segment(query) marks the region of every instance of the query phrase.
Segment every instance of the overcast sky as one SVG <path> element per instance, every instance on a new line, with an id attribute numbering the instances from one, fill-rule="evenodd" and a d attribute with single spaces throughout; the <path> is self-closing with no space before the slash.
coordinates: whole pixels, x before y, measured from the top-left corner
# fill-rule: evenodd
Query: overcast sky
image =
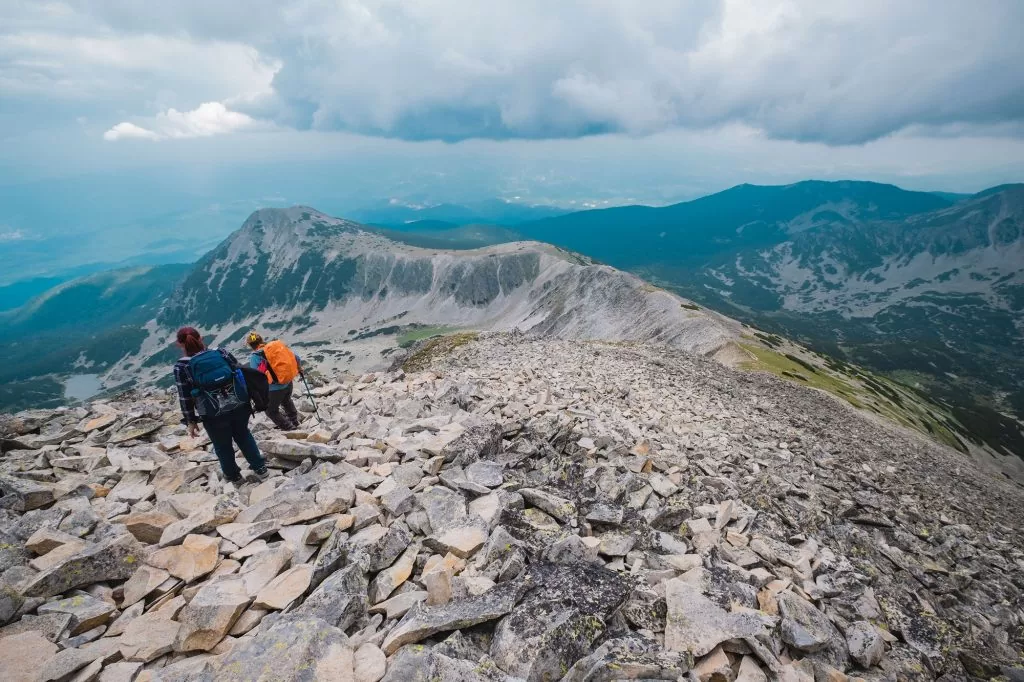
<path id="1" fill-rule="evenodd" d="M 342 0 L 175 0 L 169 3 L 128 0 L 0 1 L 0 185 L 79 177 L 116 179 L 135 172 L 154 178 L 155 187 L 231 177 L 241 169 L 264 168 L 271 193 L 278 164 L 317 160 L 337 173 L 337 184 L 376 197 L 434 193 L 439 201 L 466 194 L 551 200 L 664 202 L 695 196 L 743 182 L 779 183 L 808 178 L 870 178 L 914 188 L 970 191 L 1024 178 L 1024 3 L 1019 0 Z M 10 240 L 32 229 L 23 214 L 0 216 Z"/>

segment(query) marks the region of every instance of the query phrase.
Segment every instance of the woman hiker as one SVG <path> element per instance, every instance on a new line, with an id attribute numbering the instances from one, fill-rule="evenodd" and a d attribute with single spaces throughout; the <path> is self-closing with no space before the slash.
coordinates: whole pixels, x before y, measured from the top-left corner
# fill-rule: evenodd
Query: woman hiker
<path id="1" fill-rule="evenodd" d="M 191 327 L 183 327 L 177 331 L 176 342 L 185 355 L 174 364 L 173 372 L 184 422 L 191 437 L 197 437 L 200 421 L 210 438 L 225 478 L 230 483 L 240 482 L 243 476 L 236 462 L 232 440 L 237 445 L 255 475 L 262 479 L 268 476 L 267 467 L 248 425 L 251 412 L 249 403 L 233 397 L 234 390 L 214 389 L 203 384 L 203 378 L 211 375 L 222 376 L 225 370 L 230 376 L 239 368 L 239 364 L 232 354 L 222 348 L 207 349 L 198 331 Z"/>

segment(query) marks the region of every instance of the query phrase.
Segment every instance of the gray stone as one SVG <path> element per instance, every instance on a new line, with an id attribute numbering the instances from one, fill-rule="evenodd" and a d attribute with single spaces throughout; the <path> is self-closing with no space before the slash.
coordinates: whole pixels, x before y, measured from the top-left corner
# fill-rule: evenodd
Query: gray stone
<path id="1" fill-rule="evenodd" d="M 591 682 L 632 679 L 655 680 L 673 680 L 682 679 L 689 668 L 687 659 L 677 652 L 667 652 L 653 646 L 651 642 L 636 636 L 628 636 L 605 642 L 590 654 L 576 662 L 562 678 L 562 682 Z"/>
<path id="2" fill-rule="evenodd" d="M 221 536 L 239 547 L 245 547 L 256 540 L 268 537 L 277 531 L 280 527 L 280 523 L 272 520 L 253 523 L 225 523 L 217 526 L 216 530 Z"/>
<path id="3" fill-rule="evenodd" d="M 24 591 L 25 596 L 34 597 L 48 597 L 97 582 L 126 580 L 135 572 L 145 555 L 141 547 L 130 534 L 114 537 L 99 543 L 89 545 L 80 552 L 34 578 Z"/>
<path id="4" fill-rule="evenodd" d="M 167 526 L 160 537 L 160 546 L 165 547 L 181 543 L 187 535 L 208 533 L 216 530 L 218 526 L 229 523 L 237 517 L 242 508 L 236 502 L 227 497 L 219 497 L 214 502 L 194 511 L 188 517 Z"/>
<path id="5" fill-rule="evenodd" d="M 482 595 L 468 599 L 436 606 L 423 607 L 421 603 L 411 609 L 385 639 L 381 646 L 386 655 L 394 654 L 402 646 L 420 641 L 437 633 L 470 627 L 504 616 L 512 610 L 526 588 L 523 583 L 508 583 L 498 585 Z"/>
<path id="6" fill-rule="evenodd" d="M 424 509 L 433 532 L 438 533 L 453 527 L 464 525 L 467 514 L 466 503 L 464 495 L 439 486 L 434 486 L 416 496 L 420 506 Z"/>
<path id="7" fill-rule="evenodd" d="M 523 497 L 526 502 L 540 509 L 563 523 L 567 523 L 571 520 L 576 518 L 578 512 L 574 503 L 566 499 L 544 490 L 529 488 L 523 488 L 518 491 Z"/>
<path id="8" fill-rule="evenodd" d="M 782 615 L 781 632 L 783 641 L 790 646 L 806 653 L 812 653 L 829 646 L 833 642 L 842 640 L 841 636 L 826 615 L 802 598 L 790 592 L 783 592 L 776 597 Z"/>
<path id="9" fill-rule="evenodd" d="M 41 633 L 47 640 L 55 642 L 64 637 L 70 627 L 72 619 L 71 615 L 66 613 L 51 613 L 38 616 L 27 614 L 15 622 L 0 629 L 0 639 L 26 632 L 34 632 Z"/>
<path id="10" fill-rule="evenodd" d="M 406 525 L 398 521 L 386 529 L 378 526 L 371 526 L 358 532 L 350 538 L 350 551 L 359 551 L 365 553 L 368 558 L 368 570 L 372 572 L 379 571 L 393 564 L 400 554 L 405 551 L 413 540 L 413 536 Z"/>
<path id="11" fill-rule="evenodd" d="M 606 556 L 616 557 L 621 556 L 626 556 L 632 549 L 636 541 L 634 536 L 623 533 L 604 533 L 599 539 L 598 552 Z"/>
<path id="12" fill-rule="evenodd" d="M 254 597 L 286 568 L 292 559 L 292 550 L 283 543 L 253 555 L 246 559 L 239 572 L 239 578 L 244 582 L 247 593 L 250 597 Z"/>
<path id="13" fill-rule="evenodd" d="M 473 682 L 521 682 L 501 672 L 492 660 L 486 656 L 480 661 L 472 661 L 456 658 L 437 651 L 438 647 L 431 648 L 421 647 L 404 647 L 389 660 L 386 674 L 382 682 Z"/>
<path id="14" fill-rule="evenodd" d="M 242 580 L 225 579 L 212 581 L 199 590 L 176 617 L 181 626 L 175 644 L 175 650 L 180 652 L 197 651 L 210 651 L 226 636 L 237 619 L 251 602 Z"/>
<path id="15" fill-rule="evenodd" d="M 588 546 L 578 535 L 569 535 L 552 544 L 544 553 L 545 559 L 553 563 L 570 564 L 581 562 L 594 562 L 598 557 L 597 548 Z"/>
<path id="16" fill-rule="evenodd" d="M 288 460 L 299 461 L 307 459 L 322 460 L 328 462 L 339 462 L 345 459 L 345 453 L 337 447 L 313 443 L 303 443 L 291 440 L 260 441 L 261 451 L 266 455 L 274 455 Z"/>
<path id="17" fill-rule="evenodd" d="M 367 581 L 359 565 L 348 565 L 327 577 L 292 613 L 297 616 L 318 618 L 345 631 L 367 612 Z"/>
<path id="18" fill-rule="evenodd" d="M 217 669 L 216 678 L 217 682 L 250 682 L 257 680 L 348 680 L 354 677 L 353 652 L 343 631 L 318 618 L 293 614 L 280 619 L 250 639 L 240 640 L 222 660 Z"/>
<path id="19" fill-rule="evenodd" d="M 728 613 L 702 594 L 699 588 L 677 577 L 665 583 L 667 612 L 665 632 L 665 649 L 691 654 L 697 657 L 705 656 L 721 643 L 731 639 L 755 637 L 764 633 L 765 624 L 758 616 L 748 613 Z"/>
<path id="20" fill-rule="evenodd" d="M 502 619 L 496 626 L 489 653 L 501 669 L 513 676 L 528 679 L 558 679 L 581 658 L 591 652 L 593 643 L 605 631 L 605 624 L 627 599 L 632 588 L 630 581 L 618 573 L 593 564 L 560 565 L 540 563 L 528 567 L 524 580 L 529 590 L 508 616 Z"/>
<path id="21" fill-rule="evenodd" d="M 398 486 L 381 497 L 381 506 L 385 508 L 392 516 L 399 516 L 412 510 L 415 499 L 411 491 L 406 487 Z"/>
<path id="22" fill-rule="evenodd" d="M 164 426 L 164 422 L 157 420 L 143 417 L 132 421 L 121 427 L 111 435 L 107 442 L 112 445 L 142 438 L 156 432 Z"/>
<path id="23" fill-rule="evenodd" d="M 464 467 L 480 459 L 494 459 L 501 449 L 502 439 L 502 427 L 497 424 L 483 424 L 468 427 L 463 433 L 442 448 L 440 455 L 444 457 L 445 462 Z"/>
<path id="24" fill-rule="evenodd" d="M 495 488 L 502 484 L 504 479 L 502 466 L 496 462 L 484 461 L 479 461 L 471 464 L 465 468 L 465 474 L 468 481 L 487 488 Z"/>
<path id="25" fill-rule="evenodd" d="M 72 616 L 70 627 L 70 634 L 77 635 L 92 629 L 107 622 L 115 611 L 113 604 L 84 593 L 80 593 L 63 599 L 41 605 L 37 610 L 38 614 L 43 615 L 49 613 L 66 613 Z"/>
<path id="26" fill-rule="evenodd" d="M 53 491 L 50 487 L 34 481 L 10 476 L 0 476 L 0 497 L 6 504 L 8 497 L 14 500 L 10 503 L 10 508 L 21 512 L 32 510 L 46 505 L 54 501 Z"/>
<path id="27" fill-rule="evenodd" d="M 621 506 L 595 503 L 590 508 L 586 515 L 585 519 L 592 522 L 619 525 L 623 522 L 624 511 Z"/>
<path id="28" fill-rule="evenodd" d="M 867 668 L 877 665 L 881 662 L 884 654 L 884 642 L 874 626 L 866 621 L 858 621 L 846 628 L 846 639 L 850 656 L 858 665 Z"/>

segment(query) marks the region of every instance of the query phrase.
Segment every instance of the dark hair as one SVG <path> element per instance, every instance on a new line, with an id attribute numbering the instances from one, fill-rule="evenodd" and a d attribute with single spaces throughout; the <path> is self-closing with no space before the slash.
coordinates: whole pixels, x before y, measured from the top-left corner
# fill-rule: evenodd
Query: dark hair
<path id="1" fill-rule="evenodd" d="M 251 348 L 255 349 L 260 346 L 264 345 L 264 340 L 262 336 L 256 332 L 251 332 L 248 336 L 247 343 Z"/>
<path id="2" fill-rule="evenodd" d="M 199 332 L 194 327 L 181 327 L 177 333 L 177 342 L 182 345 L 187 356 L 191 357 L 201 352 L 206 348 Z"/>

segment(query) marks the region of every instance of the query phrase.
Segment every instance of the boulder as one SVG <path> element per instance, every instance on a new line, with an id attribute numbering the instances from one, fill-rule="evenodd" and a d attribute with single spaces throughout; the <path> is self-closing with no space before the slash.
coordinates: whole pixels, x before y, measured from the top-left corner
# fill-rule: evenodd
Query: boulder
<path id="1" fill-rule="evenodd" d="M 65 613 L 71 615 L 70 634 L 77 635 L 104 624 L 110 619 L 115 610 L 114 605 L 108 602 L 85 593 L 80 593 L 69 597 L 41 605 L 37 610 L 38 614 L 43 615 L 49 613 Z"/>
<path id="2" fill-rule="evenodd" d="M 59 564 L 41 573 L 32 580 L 24 590 L 25 595 L 31 597 L 47 597 L 68 592 L 72 589 L 89 585 L 97 582 L 126 580 L 135 572 L 145 556 L 142 548 L 131 535 L 126 534 L 112 537 L 106 540 L 88 545 L 75 555 L 64 560 Z"/>
<path id="3" fill-rule="evenodd" d="M 181 545 L 168 547 L 154 551 L 146 560 L 149 565 L 166 570 L 173 576 L 189 583 L 213 571 L 219 560 L 218 548 L 220 543 L 217 539 L 201 535 L 187 535 Z"/>
<path id="4" fill-rule="evenodd" d="M 384 640 L 382 648 L 385 654 L 390 655 L 406 644 L 414 643 L 440 632 L 466 628 L 502 617 L 512 610 L 526 588 L 525 584 L 519 582 L 499 584 L 481 596 L 441 605 L 425 607 L 420 603 L 410 610 Z"/>
<path id="5" fill-rule="evenodd" d="M 29 631 L 0 638 L 0 669 L 3 673 L 4 682 L 34 682 L 38 679 L 39 666 L 57 653 L 57 646 L 47 639 L 39 631 Z"/>
<path id="6" fill-rule="evenodd" d="M 490 655 L 501 669 L 513 676 L 528 679 L 544 679 L 559 678 L 580 659 L 592 652 L 594 641 L 605 632 L 605 624 L 626 600 L 632 589 L 631 583 L 621 574 L 590 563 L 566 564 L 534 563 L 527 569 L 524 581 L 529 589 L 511 612 L 496 625 L 490 648 Z"/>
<path id="7" fill-rule="evenodd" d="M 253 603 L 255 608 L 276 609 L 282 609 L 297 599 L 303 596 L 309 587 L 313 569 L 310 564 L 303 564 L 293 567 L 278 576 L 259 591 Z"/>
<path id="8" fill-rule="evenodd" d="M 677 578 L 666 582 L 666 599 L 667 611 L 665 631 L 665 647 L 670 650 L 690 654 L 697 657 L 705 656 L 721 643 L 732 639 L 755 637 L 765 632 L 765 625 L 761 618 L 751 613 L 728 613 L 704 595 L 699 588 L 681 579 Z"/>
<path id="9" fill-rule="evenodd" d="M 171 619 L 171 613 L 155 611 L 136 618 L 128 624 L 120 638 L 120 652 L 125 660 L 147 663 L 173 651 L 181 625 Z"/>
<path id="10" fill-rule="evenodd" d="M 292 613 L 297 616 L 317 618 L 341 629 L 346 630 L 367 612 L 367 582 L 360 565 L 349 565 L 336 571 L 326 578 Z"/>
<path id="11" fill-rule="evenodd" d="M 257 553 L 246 559 L 239 572 L 239 578 L 243 581 L 248 595 L 253 598 L 267 585 L 277 577 L 290 563 L 292 555 L 291 549 L 286 545 L 282 543 Z"/>
<path id="12" fill-rule="evenodd" d="M 359 646 L 354 653 L 354 682 L 378 682 L 385 675 L 387 668 L 387 661 L 386 657 L 379 647 L 371 643 L 367 643 Z"/>
<path id="13" fill-rule="evenodd" d="M 180 652 L 197 651 L 210 651 L 228 634 L 235 622 L 249 604 L 250 600 L 243 581 L 235 579 L 223 579 L 211 582 L 200 589 L 186 606 L 178 613 L 177 620 L 181 625 L 175 644 L 175 650 Z"/>
<path id="14" fill-rule="evenodd" d="M 123 599 L 121 603 L 122 608 L 128 607 L 142 600 L 166 581 L 170 577 L 170 573 L 163 569 L 143 564 L 134 573 L 123 586 Z"/>
<path id="15" fill-rule="evenodd" d="M 248 682 L 276 680 L 349 680 L 354 678 L 354 653 L 343 631 L 318 618 L 306 616 L 290 615 L 279 620 L 250 639 L 241 641 L 222 659 L 216 673 L 216 682 Z"/>
<path id="16" fill-rule="evenodd" d="M 0 500 L 16 511 L 25 512 L 42 507 L 53 502 L 55 498 L 51 488 L 41 483 L 26 479 L 9 476 L 0 475 Z"/>
<path id="17" fill-rule="evenodd" d="M 845 634 L 850 656 L 858 665 L 867 668 L 877 665 L 881 662 L 884 654 L 884 643 L 876 628 L 870 623 L 863 621 L 858 621 L 847 627 Z"/>
<path id="18" fill-rule="evenodd" d="M 163 547 L 180 543 L 186 536 L 194 534 L 204 534 L 216 530 L 218 526 L 229 523 L 240 513 L 241 507 L 234 501 L 227 497 L 220 497 L 194 511 L 185 518 L 168 525 L 161 535 L 159 545 Z"/>
<path id="19" fill-rule="evenodd" d="M 167 527 L 179 521 L 177 516 L 167 513 L 154 510 L 142 512 L 134 512 L 125 517 L 120 521 L 136 539 L 147 544 L 155 544 L 159 543 L 162 535 Z"/>

